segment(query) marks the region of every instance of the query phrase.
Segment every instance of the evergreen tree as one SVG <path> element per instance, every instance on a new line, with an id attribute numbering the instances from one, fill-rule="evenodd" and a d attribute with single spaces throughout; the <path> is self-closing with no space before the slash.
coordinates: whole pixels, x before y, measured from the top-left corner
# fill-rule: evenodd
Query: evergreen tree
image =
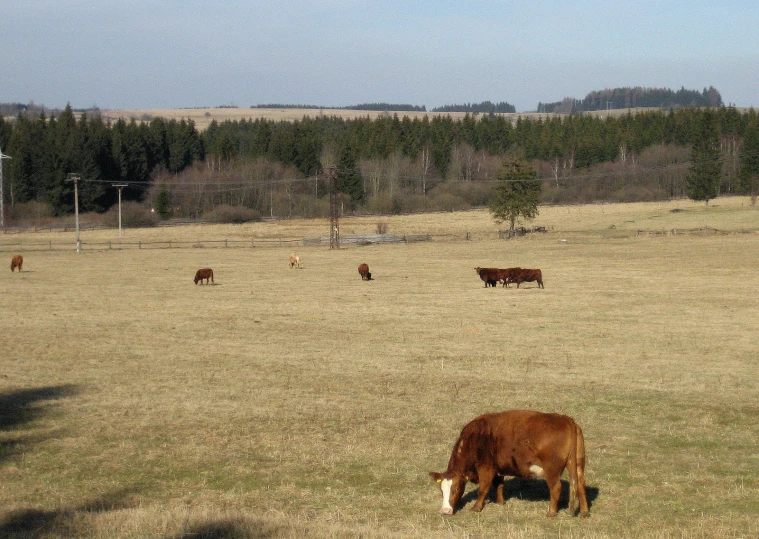
<path id="1" fill-rule="evenodd" d="M 686 179 L 688 195 L 692 200 L 704 201 L 708 205 L 709 200 L 717 196 L 720 183 L 720 176 L 722 168 L 722 158 L 719 140 L 716 118 L 713 112 L 709 110 L 705 110 L 697 121 L 694 141 L 692 146 L 689 172 Z"/>
<path id="2" fill-rule="evenodd" d="M 154 206 L 155 204 L 155 209 L 158 213 L 161 219 L 169 219 L 170 215 L 170 194 L 165 184 L 162 184 L 160 189 L 155 199 Z"/>
<path id="3" fill-rule="evenodd" d="M 743 140 L 743 147 L 740 156 L 740 163 L 739 178 L 740 186 L 743 191 L 751 196 L 752 205 L 756 203 L 757 196 L 759 195 L 759 122 L 755 118 L 747 127 L 744 133 Z"/>
<path id="4" fill-rule="evenodd" d="M 337 176 L 337 191 L 347 194 L 350 198 L 349 205 L 352 210 L 358 205 L 364 202 L 365 194 L 362 176 L 358 168 L 355 153 L 351 145 L 344 143 L 338 153 Z"/>
<path id="5" fill-rule="evenodd" d="M 530 165 L 520 160 L 513 159 L 504 161 L 498 176 L 499 182 L 494 189 L 492 202 L 489 207 L 495 221 L 499 224 L 506 221 L 510 223 L 510 231 L 514 231 L 516 222 L 520 219 L 530 220 L 537 216 L 542 187 L 541 182 L 537 180 L 537 173 Z"/>

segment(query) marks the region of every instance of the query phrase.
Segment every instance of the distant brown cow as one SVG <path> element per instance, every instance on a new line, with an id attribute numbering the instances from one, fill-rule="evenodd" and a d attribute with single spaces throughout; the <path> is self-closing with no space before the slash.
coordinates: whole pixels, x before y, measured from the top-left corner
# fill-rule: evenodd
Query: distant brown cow
<path id="1" fill-rule="evenodd" d="M 514 268 L 515 272 L 509 274 L 509 282 L 517 282 L 517 287 L 518 289 L 521 282 L 531 282 L 536 281 L 538 284 L 538 288 L 544 288 L 542 277 L 542 273 L 540 269 L 528 269 Z"/>
<path id="2" fill-rule="evenodd" d="M 474 419 L 463 428 L 453 448 L 447 470 L 443 472 L 430 472 L 430 476 L 440 484 L 443 498 L 441 513 L 448 515 L 453 514 L 468 481 L 479 483 L 478 498 L 471 510 L 480 511 L 493 481 L 497 480 L 496 501 L 504 504 L 502 480 L 499 476 L 513 476 L 532 479 L 544 478 L 548 485 L 550 496 L 548 516 L 556 516 L 562 488 L 560 478 L 565 468 L 569 471 L 569 511 L 574 517 L 579 507 L 582 517 L 590 516 L 585 489 L 585 449 L 582 431 L 572 418 L 563 415 L 525 410 L 510 410 L 505 412 L 485 414 Z"/>
<path id="3" fill-rule="evenodd" d="M 476 267 L 475 270 L 480 277 L 485 283 L 486 288 L 489 286 L 496 287 L 497 283 L 500 279 L 500 270 L 496 268 L 484 268 Z"/>
<path id="4" fill-rule="evenodd" d="M 23 256 L 21 255 L 13 255 L 10 267 L 12 272 L 17 268 L 18 268 L 19 272 L 21 272 L 23 263 Z"/>
<path id="5" fill-rule="evenodd" d="M 289 257 L 289 264 L 290 268 L 292 268 L 296 267 L 300 268 L 300 260 L 299 255 L 295 253 L 291 253 Z"/>
<path id="6" fill-rule="evenodd" d="M 210 268 L 204 268 L 197 270 L 194 279 L 195 285 L 200 281 L 203 285 L 202 281 L 205 280 L 205 284 L 209 284 L 209 278 L 211 283 L 214 283 L 214 279 L 213 270 Z"/>
<path id="7" fill-rule="evenodd" d="M 358 271 L 363 281 L 364 280 L 372 280 L 372 277 L 370 272 L 369 271 L 369 266 L 365 263 L 361 263 L 358 268 Z"/>

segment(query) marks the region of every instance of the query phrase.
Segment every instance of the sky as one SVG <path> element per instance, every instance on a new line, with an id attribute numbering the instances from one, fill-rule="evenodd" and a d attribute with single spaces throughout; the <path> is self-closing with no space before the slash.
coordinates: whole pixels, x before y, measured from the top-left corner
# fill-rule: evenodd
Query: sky
<path id="1" fill-rule="evenodd" d="M 275 103 L 337 107 L 378 102 L 433 107 L 454 104 L 507 101 L 520 112 L 536 110 L 538 102 L 555 102 L 567 97 L 584 98 L 590 91 L 621 87 L 645 87 L 700 90 L 714 85 L 728 106 L 759 107 L 759 9 L 755 0 L 626 1 L 518 0 L 302 0 L 0 0 L 0 103 L 34 103 L 52 108 L 150 109 L 231 106 L 245 107 Z"/>

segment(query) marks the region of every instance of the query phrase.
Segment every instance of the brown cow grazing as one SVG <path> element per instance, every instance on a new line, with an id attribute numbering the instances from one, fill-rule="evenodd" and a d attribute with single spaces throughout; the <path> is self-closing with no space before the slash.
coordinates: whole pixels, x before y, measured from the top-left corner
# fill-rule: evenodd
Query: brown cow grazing
<path id="1" fill-rule="evenodd" d="M 195 284 L 198 284 L 199 280 L 203 285 L 202 281 L 205 280 L 205 284 L 209 284 L 209 279 L 212 284 L 215 284 L 214 279 L 213 270 L 210 268 L 201 268 L 203 269 L 198 269 L 195 275 L 194 280 Z"/>
<path id="2" fill-rule="evenodd" d="M 19 272 L 21 272 L 23 263 L 23 256 L 21 255 L 14 255 L 12 258 L 10 267 L 12 272 L 17 268 L 18 268 Z"/>
<path id="3" fill-rule="evenodd" d="M 364 280 L 372 280 L 372 277 L 367 264 L 363 263 L 358 266 L 358 271 L 363 281 Z"/>
<path id="4" fill-rule="evenodd" d="M 465 426 L 453 447 L 447 470 L 443 472 L 430 472 L 430 476 L 440 484 L 443 497 L 441 512 L 447 515 L 453 514 L 468 481 L 479 483 L 478 498 L 471 510 L 481 511 L 487 494 L 497 474 L 533 479 L 544 478 L 547 482 L 550 494 L 548 517 L 556 516 L 561 489 L 560 477 L 565 468 L 569 471 L 569 511 L 574 516 L 579 506 L 581 516 L 588 517 L 589 511 L 585 489 L 585 449 L 582 431 L 572 418 L 563 415 L 525 410 L 511 410 L 479 416 Z M 497 478 L 497 503 L 503 503 L 503 483 Z"/>
<path id="5" fill-rule="evenodd" d="M 291 253 L 289 257 L 289 264 L 290 268 L 292 268 L 296 267 L 300 268 L 300 260 L 299 255 L 295 253 Z"/>
<path id="6" fill-rule="evenodd" d="M 542 273 L 540 269 L 525 269 L 515 268 L 517 271 L 509 277 L 510 282 L 517 282 L 517 288 L 519 288 L 520 283 L 537 281 L 538 285 L 538 288 L 544 288 L 542 277 Z"/>
<path id="7" fill-rule="evenodd" d="M 495 288 L 500 278 L 499 273 L 501 270 L 494 268 L 484 268 L 476 267 L 475 270 L 480 277 L 485 283 L 485 287 L 491 286 Z"/>

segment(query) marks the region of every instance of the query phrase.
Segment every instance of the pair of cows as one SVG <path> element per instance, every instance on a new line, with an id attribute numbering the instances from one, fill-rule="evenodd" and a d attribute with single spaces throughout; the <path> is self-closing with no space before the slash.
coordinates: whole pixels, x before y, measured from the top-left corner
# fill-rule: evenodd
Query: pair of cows
<path id="1" fill-rule="evenodd" d="M 502 269 L 496 268 L 484 268 L 476 267 L 475 270 L 479 276 L 485 283 L 485 287 L 491 286 L 495 288 L 498 282 L 501 282 L 503 286 L 507 287 L 509 283 L 517 283 L 517 289 L 522 282 L 537 282 L 539 288 L 544 288 L 542 277 L 542 273 L 540 269 L 527 269 L 518 267 Z"/>
<path id="2" fill-rule="evenodd" d="M 194 283 L 197 285 L 200 281 L 202 285 L 205 280 L 205 284 L 209 284 L 209 279 L 211 284 L 215 284 L 213 270 L 210 268 L 202 268 L 197 270 L 194 279 Z M 288 260 L 289 266 L 291 268 L 301 268 L 300 256 L 296 253 L 291 253 Z"/>

